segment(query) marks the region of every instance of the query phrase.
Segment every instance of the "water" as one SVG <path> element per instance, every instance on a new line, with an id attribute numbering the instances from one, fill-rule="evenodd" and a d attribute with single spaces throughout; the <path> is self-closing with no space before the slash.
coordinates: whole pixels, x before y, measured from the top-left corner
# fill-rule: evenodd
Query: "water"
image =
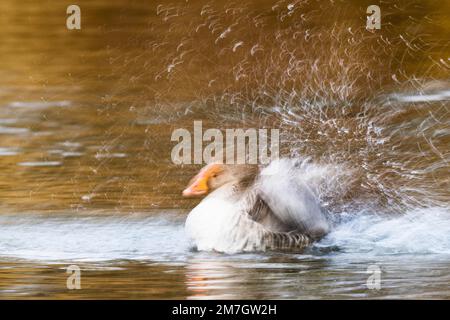
<path id="1" fill-rule="evenodd" d="M 317 1 L 303 2 L 266 0 L 237 4 L 231 1 L 189 1 L 178 4 L 144 3 L 137 1 L 78 1 L 82 14 L 82 31 L 68 31 L 64 24 L 65 4 L 13 0 L 0 3 L 0 38 L 0 236 L 0 298 L 278 298 L 297 299 L 326 298 L 449 298 L 450 263 L 449 160 L 449 38 L 448 5 L 431 1 L 388 1 L 382 3 L 382 29 L 373 33 L 365 30 L 365 1 Z M 314 188 L 333 222 L 333 232 L 302 254 L 266 253 L 228 255 L 192 251 L 183 229 L 184 219 L 196 202 L 179 195 L 199 166 L 175 166 L 170 159 L 172 130 L 179 128 L 193 129 L 193 120 L 202 120 L 205 128 L 281 128 L 283 156 L 309 158 L 311 170 L 304 180 Z M 67 290 L 65 268 L 75 263 L 82 269 L 82 290 Z M 381 268 L 381 290 L 369 290 L 366 283 L 370 266 Z"/>
<path id="2" fill-rule="evenodd" d="M 264 253 L 225 255 L 217 253 L 194 252 L 183 231 L 184 214 L 175 212 L 155 212 L 151 214 L 110 215 L 98 212 L 75 217 L 65 214 L 52 215 L 40 214 L 4 215 L 0 219 L 3 229 L 0 238 L 3 266 L 0 275 L 2 281 L 1 294 L 10 297 L 69 297 L 92 298 L 99 297 L 122 298 L 183 298 L 196 299 L 205 298 L 300 299 L 323 298 L 448 298 L 450 294 L 448 287 L 442 285 L 450 280 L 448 268 L 450 261 L 450 226 L 448 212 L 433 210 L 427 212 L 416 212 L 400 217 L 387 218 L 372 214 L 347 217 L 324 239 L 302 254 Z M 80 266 L 82 273 L 82 290 L 73 293 L 65 289 L 65 268 L 74 264 Z M 368 266 L 380 267 L 382 280 L 382 290 L 367 290 Z"/>

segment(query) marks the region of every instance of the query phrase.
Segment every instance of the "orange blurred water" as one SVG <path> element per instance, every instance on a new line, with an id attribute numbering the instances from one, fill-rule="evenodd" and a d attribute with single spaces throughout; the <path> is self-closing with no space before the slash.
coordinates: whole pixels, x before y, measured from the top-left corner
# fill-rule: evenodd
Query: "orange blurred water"
<path id="1" fill-rule="evenodd" d="M 363 1 L 284 1 L 268 0 L 237 3 L 229 0 L 176 2 L 106 1 L 78 1 L 82 15 L 82 30 L 68 31 L 65 24 L 67 3 L 51 1 L 7 1 L 0 3 L 0 216 L 14 215 L 7 223 L 18 225 L 16 237 L 29 237 L 43 244 L 47 233 L 63 229 L 82 215 L 97 219 L 92 232 L 109 221 L 103 213 L 127 217 L 137 213 L 149 217 L 177 209 L 179 217 L 173 228 L 181 228 L 184 216 L 196 202 L 180 197 L 180 192 L 199 166 L 175 166 L 171 160 L 171 132 L 179 127 L 192 130 L 193 120 L 203 120 L 205 128 L 281 128 L 283 155 L 309 157 L 318 165 L 342 165 L 342 174 L 329 179 L 334 183 L 325 189 L 320 201 L 334 215 L 362 211 L 404 213 L 420 208 L 437 207 L 447 213 L 449 200 L 449 35 L 448 4 L 431 1 L 388 1 L 381 4 L 382 28 L 372 33 L 365 29 L 367 3 Z M 377 297 L 363 288 L 367 258 L 357 267 L 344 259 L 329 269 L 330 260 L 316 257 L 300 261 L 284 255 L 251 256 L 247 259 L 207 256 L 207 263 L 194 254 L 188 259 L 183 251 L 174 251 L 162 264 L 154 255 L 142 262 L 135 257 L 109 256 L 114 262 L 105 269 L 92 255 L 86 263 L 92 271 L 86 280 L 89 290 L 72 293 L 64 289 L 65 256 L 50 264 L 47 256 L 34 260 L 33 246 L 22 245 L 27 254 L 20 255 L 20 241 L 13 255 L 5 244 L 1 252 L 0 297 L 106 298 L 245 297 L 249 298 L 344 297 Z M 392 260 L 392 285 L 379 296 L 415 297 L 448 297 L 448 260 L 418 262 L 417 269 L 402 270 L 403 257 Z M 38 234 L 20 232 L 21 223 L 32 223 L 36 214 L 67 217 Z M 434 268 L 439 275 L 427 290 L 421 284 L 431 281 L 421 270 L 426 267 Z M 290 284 L 293 279 L 308 289 L 300 296 L 299 286 Z M 329 283 L 338 278 L 342 290 L 334 289 Z M 171 263 L 175 256 L 183 256 L 182 265 Z M 4 238 L 5 242 L 16 243 L 14 238 Z M 410 281 L 418 276 L 417 287 Z"/>

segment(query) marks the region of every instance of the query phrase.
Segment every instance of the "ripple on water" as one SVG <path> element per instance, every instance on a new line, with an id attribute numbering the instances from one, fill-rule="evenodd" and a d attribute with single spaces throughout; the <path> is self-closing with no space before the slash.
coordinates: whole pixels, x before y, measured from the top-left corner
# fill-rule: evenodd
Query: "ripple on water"
<path id="1" fill-rule="evenodd" d="M 67 107 L 71 105 L 71 102 L 66 100 L 61 100 L 63 101 L 31 101 L 27 102 L 23 101 L 17 101 L 9 103 L 8 107 L 17 108 L 28 108 L 39 109 L 53 107 Z"/>
<path id="2" fill-rule="evenodd" d="M 64 158 L 68 158 L 79 157 L 83 155 L 85 153 L 81 152 L 73 151 L 55 150 L 50 150 L 46 153 L 54 155 L 52 154 L 54 154 L 62 156 Z"/>
<path id="3" fill-rule="evenodd" d="M 22 134 L 30 132 L 28 131 L 30 130 L 26 128 L 12 127 L 0 126 L 0 134 Z"/>
<path id="4" fill-rule="evenodd" d="M 19 214 L 21 215 L 0 215 L 0 224 L 2 228 L 0 235 L 0 256 L 32 260 L 51 261 L 79 260 L 88 261 L 104 261 L 126 259 L 140 260 L 169 261 L 174 262 L 184 260 L 189 251 L 187 247 L 187 241 L 184 235 L 183 222 L 184 216 L 168 215 L 164 217 L 160 216 L 97 216 L 93 215 L 72 217 L 64 214 L 51 216 L 29 215 Z"/>
<path id="5" fill-rule="evenodd" d="M 172 275 L 151 271 L 152 265 L 173 270 L 175 265 L 183 268 L 175 271 L 182 276 L 182 286 L 188 288 L 190 299 L 213 298 L 284 298 L 288 299 L 309 298 L 350 298 L 385 297 L 396 298 L 445 297 L 448 291 L 449 241 L 449 219 L 444 209 L 432 209 L 393 218 L 371 214 L 356 214 L 343 220 L 318 246 L 338 246 L 342 249 L 319 254 L 257 253 L 236 254 L 230 255 L 213 252 L 193 252 L 183 229 L 185 215 L 166 212 L 160 214 L 100 215 L 94 213 L 73 214 L 55 213 L 50 215 L 20 214 L 0 215 L 0 262 L 16 264 L 21 261 L 50 265 L 62 263 L 91 265 L 100 269 L 111 267 L 125 267 L 126 271 L 108 275 L 121 284 L 122 291 L 127 293 L 135 290 L 135 285 L 130 279 L 130 275 L 143 270 L 136 270 L 136 266 L 142 266 L 146 277 L 157 277 L 163 288 L 174 284 Z M 368 265 L 378 265 L 382 271 L 382 289 L 378 291 L 368 290 L 366 286 Z M 27 292 L 28 288 L 19 288 L 17 292 Z M 434 253 L 429 256 L 431 246 Z M 155 283 L 148 283 L 153 289 Z"/>
<path id="6" fill-rule="evenodd" d="M 450 216 L 448 208 L 428 208 L 413 210 L 405 214 L 396 216 L 390 216 L 374 214 L 352 214 L 337 225 L 330 234 L 317 244 L 317 246 L 335 246 L 340 248 L 341 252 L 353 254 L 370 259 L 376 259 L 384 256 L 407 255 L 438 255 L 450 261 Z"/>
<path id="7" fill-rule="evenodd" d="M 121 258 L 136 259 L 148 257 L 155 261 L 161 260 L 161 256 L 169 256 L 178 261 L 190 253 L 190 244 L 184 233 L 183 227 L 185 215 L 162 214 L 146 216 L 67 216 L 45 216 L 22 215 L 18 217 L 0 216 L 0 221 L 3 228 L 0 238 L 0 252 L 9 252 L 14 255 L 10 250 L 2 250 L 2 244 L 14 245 L 18 253 L 28 252 L 31 258 L 35 253 L 43 257 L 49 252 L 53 258 L 64 259 L 69 252 L 71 258 L 81 257 L 95 261 L 99 255 L 104 259 L 116 260 Z M 318 248 L 335 248 L 327 252 L 322 250 L 318 254 L 313 250 L 302 255 L 292 254 L 286 255 L 298 262 L 301 257 L 309 259 L 316 257 L 340 261 L 341 257 L 348 262 L 384 259 L 394 256 L 399 257 L 413 255 L 424 257 L 431 255 L 450 261 L 450 217 L 445 209 L 434 209 L 417 210 L 399 217 L 389 217 L 372 214 L 356 214 L 335 226 L 334 230 L 325 238 L 313 247 Z M 235 255 L 245 260 L 250 256 L 254 258 L 259 253 Z M 214 256 L 227 258 L 231 255 L 214 254 Z M 28 254 L 20 254 L 22 258 L 26 258 Z M 35 239 L 31 243 L 25 239 Z M 211 253 L 204 253 L 208 257 Z"/>
<path id="8" fill-rule="evenodd" d="M 127 157 L 127 154 L 123 153 L 97 153 L 95 156 L 96 159 L 113 158 L 123 158 Z"/>
<path id="9" fill-rule="evenodd" d="M 20 148 L 10 147 L 0 147 L 0 156 L 12 156 L 17 155 L 21 153 L 21 149 Z"/>
<path id="10" fill-rule="evenodd" d="M 398 93 L 391 95 L 391 98 L 400 102 L 408 103 L 421 102 L 430 102 L 443 101 L 450 100 L 450 90 L 442 90 L 440 91 L 430 92 L 426 93 L 410 94 L 398 94 Z"/>
<path id="11" fill-rule="evenodd" d="M 22 162 L 18 163 L 19 166 L 30 167 L 53 167 L 62 165 L 62 162 L 58 161 L 30 161 L 28 162 Z"/>
<path id="12" fill-rule="evenodd" d="M 59 142 L 58 144 L 64 147 L 69 148 L 78 148 L 82 147 L 82 144 L 77 142 L 63 141 L 65 142 Z"/>
<path id="13" fill-rule="evenodd" d="M 0 125 L 3 124 L 14 124 L 18 122 L 18 119 L 10 118 L 0 118 Z"/>
<path id="14" fill-rule="evenodd" d="M 83 155 L 83 153 L 81 152 L 65 152 L 61 153 L 62 157 L 67 158 L 79 157 Z"/>

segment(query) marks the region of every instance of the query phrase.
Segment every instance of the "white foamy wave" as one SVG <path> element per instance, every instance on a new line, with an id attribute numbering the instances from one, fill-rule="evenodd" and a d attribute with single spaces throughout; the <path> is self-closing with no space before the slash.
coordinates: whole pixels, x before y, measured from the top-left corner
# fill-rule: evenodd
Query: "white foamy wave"
<path id="1" fill-rule="evenodd" d="M 190 244 L 185 234 L 184 225 L 185 215 L 165 213 L 156 215 L 121 216 L 106 216 L 38 215 L 20 214 L 0 216 L 0 257 L 4 259 L 21 259 L 52 262 L 69 261 L 84 261 L 88 262 L 122 260 L 148 260 L 158 262 L 185 263 L 194 253 L 190 251 Z M 391 256 L 406 261 L 412 257 L 416 260 L 422 258 L 438 258 L 446 261 L 450 259 L 450 212 L 446 209 L 435 208 L 414 211 L 404 215 L 395 217 L 374 214 L 346 215 L 323 240 L 314 245 L 313 249 L 336 248 L 327 256 L 333 261 L 354 261 L 372 260 L 381 261 Z M 234 258 L 241 256 L 244 260 L 247 255 L 239 255 Z M 210 254 L 216 260 L 217 254 Z M 254 253 L 263 258 L 264 254 Z M 311 257 L 307 252 L 305 257 Z"/>
<path id="2" fill-rule="evenodd" d="M 358 215 L 357 214 L 346 216 L 327 237 L 317 244 L 317 246 L 336 246 L 341 250 L 348 253 L 369 254 L 373 256 L 403 254 L 431 254 L 450 255 L 450 213 L 448 209 L 442 208 L 432 208 L 428 209 L 418 209 L 399 216 L 390 216 L 366 213 Z"/>
<path id="3" fill-rule="evenodd" d="M 79 217 L 81 216 L 35 215 L 21 214 L 15 215 L 0 216 L 0 256 L 7 258 L 15 258 L 31 260 L 56 261 L 106 261 L 126 259 L 137 260 L 148 260 L 177 262 L 180 258 L 185 259 L 183 255 L 189 252 L 183 229 L 184 216 L 175 216 L 171 214 L 163 216 L 131 216 L 123 217 L 99 216 Z"/>

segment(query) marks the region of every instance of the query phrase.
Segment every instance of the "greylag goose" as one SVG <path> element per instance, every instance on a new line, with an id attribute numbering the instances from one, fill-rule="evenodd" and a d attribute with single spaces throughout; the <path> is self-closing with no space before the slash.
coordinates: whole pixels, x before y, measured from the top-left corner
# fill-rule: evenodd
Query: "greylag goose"
<path id="1" fill-rule="evenodd" d="M 328 222 L 312 191 L 296 178 L 296 168 L 295 161 L 288 159 L 274 161 L 268 166 L 262 169 L 255 165 L 240 165 L 208 164 L 192 179 L 188 186 L 183 192 L 183 196 L 189 197 L 198 196 L 206 196 L 188 215 L 185 225 L 186 232 L 198 250 L 207 251 L 216 251 L 228 253 L 273 250 L 289 250 L 297 251 L 305 248 L 314 241 L 324 236 L 329 230 Z"/>

